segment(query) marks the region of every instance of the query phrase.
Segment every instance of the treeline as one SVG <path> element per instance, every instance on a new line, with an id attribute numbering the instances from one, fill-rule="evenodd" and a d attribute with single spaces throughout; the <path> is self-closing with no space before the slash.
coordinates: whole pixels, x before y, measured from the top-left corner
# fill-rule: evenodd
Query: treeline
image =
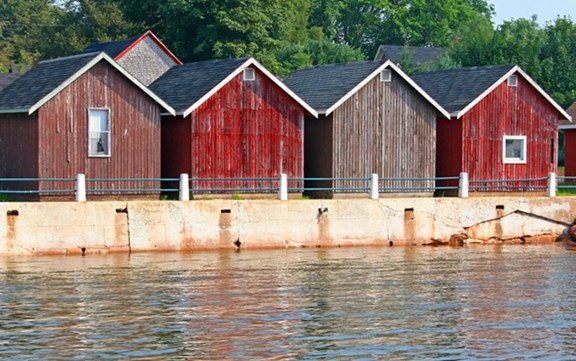
<path id="1" fill-rule="evenodd" d="M 493 7 L 484 0 L 217 0 L 3 0 L 0 4 L 0 71 L 7 71 L 11 63 L 32 64 L 40 60 L 78 53 L 90 43 L 124 39 L 151 29 L 184 62 L 225 57 L 254 56 L 276 74 L 283 76 L 298 68 L 327 63 L 373 59 L 379 44 L 446 47 L 446 56 L 426 69 L 509 63 L 519 64 L 547 91 L 565 107 L 576 99 L 576 62 L 571 60 L 576 54 L 576 25 L 569 18 L 561 18 L 542 27 L 533 19 L 518 19 L 493 28 Z M 411 63 L 401 64 L 408 72 L 418 70 Z"/>

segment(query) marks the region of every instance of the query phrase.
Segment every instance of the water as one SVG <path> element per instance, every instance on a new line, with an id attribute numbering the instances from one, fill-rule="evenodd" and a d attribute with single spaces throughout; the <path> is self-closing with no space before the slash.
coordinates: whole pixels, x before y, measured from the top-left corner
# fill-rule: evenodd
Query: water
<path id="1" fill-rule="evenodd" d="M 576 252 L 553 245 L 540 246 L 485 246 L 462 248 L 395 248 L 303 249 L 262 251 L 140 254 L 75 257 L 36 257 L 0 258 L 0 360 L 52 359 L 89 360 L 143 359 L 148 360 L 558 360 L 576 360 Z"/>

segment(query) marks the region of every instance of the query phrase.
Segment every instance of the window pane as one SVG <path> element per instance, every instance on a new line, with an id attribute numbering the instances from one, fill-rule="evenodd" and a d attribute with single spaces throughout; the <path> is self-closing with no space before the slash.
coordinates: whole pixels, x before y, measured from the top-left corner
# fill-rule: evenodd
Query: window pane
<path id="1" fill-rule="evenodd" d="M 524 141 L 521 139 L 506 139 L 505 148 L 505 153 L 506 158 L 524 159 L 523 150 Z"/>
<path id="2" fill-rule="evenodd" d="M 91 109 L 89 112 L 89 155 L 110 155 L 109 138 L 109 114 L 108 110 L 97 110 Z"/>

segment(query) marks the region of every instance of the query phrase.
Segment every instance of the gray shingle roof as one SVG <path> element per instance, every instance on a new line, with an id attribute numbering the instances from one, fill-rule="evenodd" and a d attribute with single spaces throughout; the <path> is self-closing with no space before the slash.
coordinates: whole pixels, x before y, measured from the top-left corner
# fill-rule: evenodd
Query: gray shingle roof
<path id="1" fill-rule="evenodd" d="M 570 126 L 575 126 L 576 121 L 573 119 L 576 119 L 576 102 L 575 102 L 570 105 L 570 107 L 565 111 L 571 116 L 573 120 L 571 121 L 567 119 L 561 119 L 559 122 L 559 126 L 562 130 L 563 127 Z"/>
<path id="2" fill-rule="evenodd" d="M 20 76 L 20 74 L 12 73 L 3 73 L 1 74 L 0 75 L 0 90 L 4 89 Z"/>
<path id="3" fill-rule="evenodd" d="M 96 57 L 99 53 L 90 53 L 44 61 L 40 62 L 30 70 L 13 82 L 0 93 L 0 110 L 26 110 L 30 108 L 67 80 Z"/>
<path id="4" fill-rule="evenodd" d="M 180 114 L 184 112 L 248 60 L 248 58 L 243 58 L 239 59 L 222 59 L 189 63 L 173 67 L 150 85 L 150 89 L 161 98 L 165 101 Z"/>
<path id="5" fill-rule="evenodd" d="M 363 62 L 343 63 L 324 65 L 297 70 L 285 79 L 284 83 L 313 108 L 318 111 L 322 112 L 328 109 L 346 95 L 356 86 L 370 75 L 379 67 L 385 63 L 385 61 L 367 61 Z"/>
<path id="6" fill-rule="evenodd" d="M 104 52 L 113 59 L 121 53 L 131 45 L 143 35 L 138 35 L 127 39 L 121 40 L 108 42 L 98 43 L 93 43 L 84 49 L 82 53 Z"/>
<path id="7" fill-rule="evenodd" d="M 412 46 L 390 45 L 381 45 L 378 50 L 377 59 L 388 60 L 388 59 L 397 64 L 402 62 L 407 57 L 410 62 L 416 65 L 421 65 L 438 60 L 442 54 L 447 49 L 436 47 L 418 47 Z"/>
<path id="8" fill-rule="evenodd" d="M 411 76 L 413 80 L 444 108 L 451 113 L 456 113 L 462 110 L 476 99 L 490 87 L 500 79 L 514 67 L 514 65 L 496 65 L 492 66 L 461 68 L 430 72 L 417 73 Z"/>

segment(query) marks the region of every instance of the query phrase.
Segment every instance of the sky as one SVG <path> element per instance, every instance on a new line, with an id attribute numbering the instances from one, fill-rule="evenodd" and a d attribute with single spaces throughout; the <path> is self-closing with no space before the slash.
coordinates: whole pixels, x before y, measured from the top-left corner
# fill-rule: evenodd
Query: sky
<path id="1" fill-rule="evenodd" d="M 553 21 L 560 15 L 566 15 L 570 16 L 572 20 L 576 22 L 576 0 L 487 0 L 495 6 L 495 12 L 494 21 L 495 25 L 499 25 L 505 20 L 524 18 L 531 18 L 532 14 L 537 14 L 537 20 L 541 25 L 545 25 L 547 21 Z"/>

